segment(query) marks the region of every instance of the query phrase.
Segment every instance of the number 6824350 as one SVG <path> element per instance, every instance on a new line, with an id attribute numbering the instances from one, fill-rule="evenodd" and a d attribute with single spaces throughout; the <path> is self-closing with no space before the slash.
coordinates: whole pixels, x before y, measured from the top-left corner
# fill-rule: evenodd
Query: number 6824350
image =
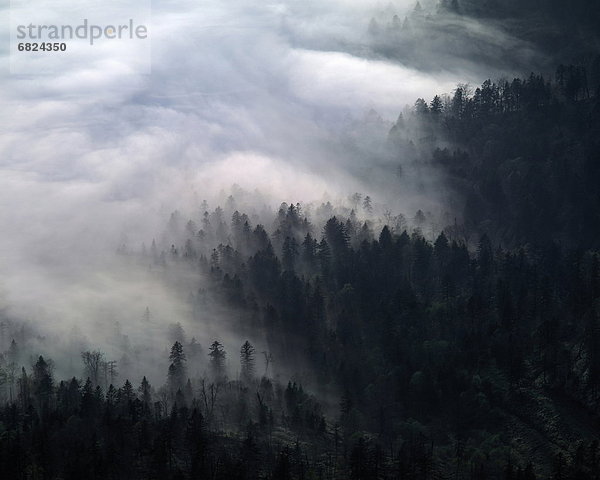
<path id="1" fill-rule="evenodd" d="M 42 51 L 46 52 L 59 51 L 66 51 L 66 43 L 62 43 L 54 42 L 56 43 L 46 42 L 40 43 L 19 43 L 17 47 L 18 51 Z"/>

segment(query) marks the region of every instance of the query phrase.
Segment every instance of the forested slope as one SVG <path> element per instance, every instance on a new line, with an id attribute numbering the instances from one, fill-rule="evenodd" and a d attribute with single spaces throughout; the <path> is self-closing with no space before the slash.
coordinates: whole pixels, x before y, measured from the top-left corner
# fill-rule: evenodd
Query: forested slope
<path id="1" fill-rule="evenodd" d="M 413 218 L 393 213 L 357 192 L 341 205 L 290 203 L 269 214 L 229 195 L 224 205 L 171 215 L 159 240 L 148 239 L 151 248 L 118 248 L 121 262 L 169 281 L 190 271 L 208 280 L 206 287 L 187 282 L 187 307 L 199 326 L 205 312 L 225 307 L 230 322 L 241 335 L 261 332 L 268 349 L 259 352 L 248 340 L 235 351 L 226 351 L 221 337 L 204 346 L 186 338 L 180 324 L 173 327 L 163 382 L 152 387 L 146 378 L 118 378 L 119 365 L 97 350 L 82 352 L 81 378 L 56 379 L 51 359 L 40 356 L 34 347 L 44 341 L 3 315 L 1 340 L 12 339 L 0 358 L 0 477 L 5 478 L 142 478 L 283 479 L 518 478 L 594 479 L 600 475 L 600 260 L 599 250 L 600 216 L 600 82 L 586 65 L 560 66 L 553 80 L 536 75 L 510 81 L 486 82 L 476 89 L 461 84 L 452 94 L 417 100 L 413 109 L 402 114 L 390 132 L 386 148 L 402 165 L 427 164 L 439 173 L 454 194 L 464 199 L 464 207 L 452 224 L 435 226 L 420 209 Z"/>
<path id="2" fill-rule="evenodd" d="M 543 245 L 555 241 L 567 246 L 598 247 L 600 216 L 600 163 L 597 158 L 600 147 L 600 106 L 598 93 L 600 78 L 582 65 L 558 67 L 555 80 L 532 74 L 529 78 L 495 82 L 487 81 L 479 87 L 459 86 L 451 96 L 437 96 L 429 103 L 421 99 L 417 101 L 413 117 L 419 126 L 418 145 L 421 161 L 431 161 L 449 176 L 450 183 L 465 199 L 463 218 L 466 224 L 480 235 L 486 232 L 506 245 L 515 246 L 530 244 Z M 401 118 L 389 136 L 400 152 L 414 141 L 413 123 Z"/>
<path id="3" fill-rule="evenodd" d="M 484 235 L 472 253 L 463 242 L 441 233 L 430 243 L 419 233 L 393 232 L 386 226 L 373 234 L 367 221 L 359 222 L 353 212 L 345 219 L 342 209 L 317 230 L 295 205 L 283 205 L 274 221 L 272 235 L 235 210 L 229 223 L 220 208 L 206 216 L 202 227 L 162 254 L 157 246 L 147 253 L 127 254 L 166 271 L 187 265 L 209 274 L 214 292 L 200 292 L 188 300 L 200 311 L 214 293 L 239 311 L 240 328 L 264 329 L 273 357 L 283 364 L 304 361 L 317 381 L 312 383 L 313 397 L 293 381 L 275 380 L 257 370 L 258 356 L 251 344 L 240 347 L 241 373 L 228 379 L 223 348 L 216 338 L 203 359 L 194 355 L 195 345 L 177 342 L 172 346 L 166 385 L 154 391 L 144 379 L 138 390 L 127 380 L 122 387 L 103 388 L 101 378 L 61 381 L 53 378 L 48 361 L 38 357 L 31 373 L 25 369 L 10 381 L 11 399 L 2 409 L 2 473 L 9 478 L 26 478 L 32 470 L 40 478 L 301 478 L 388 478 L 487 477 L 530 478 L 560 473 L 561 478 L 593 478 L 598 473 L 599 327 L 600 266 L 597 252 L 565 249 L 553 243 L 542 249 L 500 249 Z M 338 391 L 333 409 L 320 407 L 319 392 Z M 208 367 L 207 373 L 197 378 L 187 375 L 198 361 Z M 14 343 L 4 363 L 24 360 Z M 94 372 L 84 354 L 85 373 Z M 223 241 L 213 250 L 208 239 Z"/>

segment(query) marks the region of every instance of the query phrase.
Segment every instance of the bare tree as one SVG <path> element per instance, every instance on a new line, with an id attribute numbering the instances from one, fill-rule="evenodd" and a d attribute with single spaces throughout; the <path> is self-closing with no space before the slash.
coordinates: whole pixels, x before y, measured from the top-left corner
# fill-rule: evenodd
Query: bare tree
<path id="1" fill-rule="evenodd" d="M 362 199 L 362 195 L 360 193 L 356 192 L 349 197 L 353 210 L 357 210 L 359 206 Z"/>
<path id="2" fill-rule="evenodd" d="M 264 375 L 265 377 L 267 376 L 269 367 L 273 360 L 273 357 L 271 353 L 266 351 L 262 351 L 265 361 L 265 371 Z"/>
<path id="3" fill-rule="evenodd" d="M 201 388 L 201 396 L 204 406 L 205 416 L 208 422 L 212 421 L 215 407 L 218 396 L 219 390 L 219 384 L 215 383 L 211 383 L 207 386 L 205 379 L 202 379 Z"/>
<path id="4" fill-rule="evenodd" d="M 13 402 L 15 381 L 16 383 L 17 364 L 12 361 L 7 364 L 7 380 L 9 388 L 9 399 L 11 403 Z"/>
<path id="5" fill-rule="evenodd" d="M 104 384 L 104 388 L 106 391 L 109 385 L 115 385 L 118 374 L 116 366 L 118 361 L 112 360 L 110 361 L 101 361 L 101 368 Z"/>
<path id="6" fill-rule="evenodd" d="M 81 353 L 82 358 L 84 365 L 84 377 L 89 377 L 93 385 L 95 386 L 99 385 L 99 381 L 100 371 L 104 358 L 104 354 L 97 350 L 92 351 L 86 351 Z"/>

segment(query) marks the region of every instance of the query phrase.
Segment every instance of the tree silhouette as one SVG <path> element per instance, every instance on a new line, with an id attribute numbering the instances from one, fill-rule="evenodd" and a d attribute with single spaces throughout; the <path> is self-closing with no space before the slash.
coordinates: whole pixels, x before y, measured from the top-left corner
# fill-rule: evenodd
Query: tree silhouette
<path id="1" fill-rule="evenodd" d="M 212 373 L 215 379 L 222 379 L 225 374 L 225 363 L 226 353 L 222 344 L 215 340 L 211 345 L 209 349 L 210 364 Z"/>
<path id="2" fill-rule="evenodd" d="M 241 373 L 241 378 L 246 382 L 250 382 L 254 376 L 255 366 L 255 348 L 246 340 L 242 346 L 240 351 Z"/>
<path id="3" fill-rule="evenodd" d="M 169 357 L 170 363 L 168 371 L 168 376 L 170 388 L 173 393 L 178 389 L 183 387 L 186 377 L 186 357 L 184 353 L 182 344 L 177 340 L 173 345 Z"/>

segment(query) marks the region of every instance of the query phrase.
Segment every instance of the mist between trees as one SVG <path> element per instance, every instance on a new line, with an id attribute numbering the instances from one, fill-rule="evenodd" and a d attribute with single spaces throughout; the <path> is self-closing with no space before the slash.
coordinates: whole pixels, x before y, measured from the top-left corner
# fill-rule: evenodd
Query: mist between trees
<path id="1" fill-rule="evenodd" d="M 273 212 L 257 194 L 235 187 L 210 209 L 208 202 L 198 202 L 188 211 L 173 211 L 161 233 L 141 244 L 122 239 L 114 262 L 125 279 L 141 279 L 147 295 L 131 297 L 138 316 L 114 324 L 95 347 L 81 332 L 61 341 L 71 351 L 60 353 L 42 328 L 4 314 L 2 324 L 0 448 L 2 474 L 13 479 L 28 470 L 41 478 L 292 478 L 434 478 L 452 470 L 456 478 L 543 477 L 592 478 L 600 464 L 595 436 L 599 402 L 598 317 L 600 266 L 596 237 L 598 166 L 593 160 L 598 142 L 598 82 L 592 67 L 561 66 L 552 82 L 539 75 L 503 82 L 486 82 L 475 90 L 461 84 L 451 95 L 419 100 L 394 123 L 385 148 L 412 159 L 412 169 L 423 163 L 441 170 L 465 203 L 454 219 L 437 212 L 394 213 L 374 196 L 354 192 L 341 202 L 285 203 Z M 515 444 L 515 430 L 526 440 Z"/>

